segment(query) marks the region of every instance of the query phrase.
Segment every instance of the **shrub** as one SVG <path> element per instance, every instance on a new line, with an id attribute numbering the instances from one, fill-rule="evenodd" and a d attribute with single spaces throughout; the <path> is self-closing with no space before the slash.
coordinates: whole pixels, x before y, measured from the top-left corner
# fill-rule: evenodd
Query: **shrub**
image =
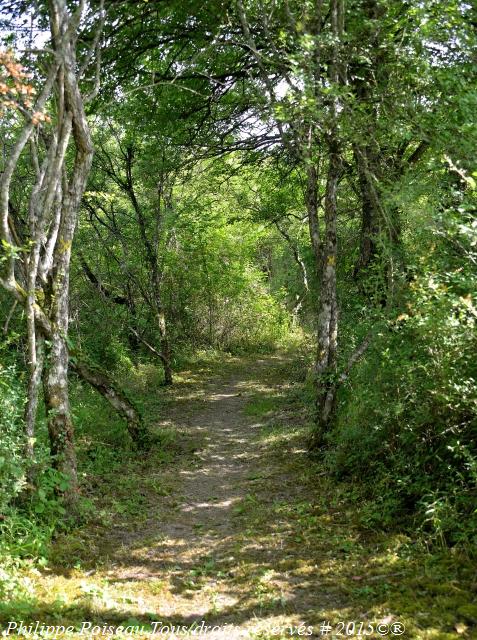
<path id="1" fill-rule="evenodd" d="M 446 213 L 446 220 L 440 219 L 415 257 L 414 277 L 408 288 L 403 308 L 375 339 L 364 360 L 356 366 L 349 385 L 341 393 L 342 400 L 336 428 L 331 435 L 327 463 L 336 476 L 349 476 L 361 482 L 370 501 L 363 511 L 363 517 L 369 526 L 407 522 L 418 525 L 431 541 L 443 544 L 475 544 L 477 525 L 477 362 L 475 358 L 477 347 L 475 292 L 477 288 L 477 278 L 474 267 L 477 242 L 477 223 L 466 209 Z"/>
<path id="2" fill-rule="evenodd" d="M 23 391 L 19 382 L 16 368 L 12 365 L 4 367 L 0 362 L 0 512 L 3 513 L 13 498 L 18 495 L 24 486 L 25 482 L 26 463 L 23 455 L 24 449 L 24 439 L 21 422 L 24 404 L 24 398 Z"/>

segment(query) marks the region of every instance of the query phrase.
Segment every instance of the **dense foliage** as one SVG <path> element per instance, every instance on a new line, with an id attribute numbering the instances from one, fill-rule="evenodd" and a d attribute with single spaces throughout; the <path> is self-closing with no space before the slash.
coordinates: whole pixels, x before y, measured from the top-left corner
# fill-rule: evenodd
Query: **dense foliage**
<path id="1" fill-rule="evenodd" d="M 25 475 L 25 461 L 23 455 L 23 434 L 21 422 L 22 410 L 24 401 L 22 391 L 17 379 L 17 372 L 13 365 L 3 366 L 0 372 L 2 407 L 0 422 L 2 435 L 1 444 L 0 466 L 1 476 L 1 509 L 3 513 L 12 500 L 21 491 Z"/>
<path id="2" fill-rule="evenodd" d="M 371 499 L 364 517 L 371 526 L 390 525 L 417 517 L 417 525 L 431 539 L 441 544 L 465 543 L 470 549 L 475 544 L 476 428 L 476 366 L 474 356 L 476 345 L 476 310 L 471 292 L 476 291 L 475 270 L 475 218 L 468 213 L 474 209 L 475 191 L 463 197 L 461 207 L 423 216 L 418 244 L 409 248 L 411 279 L 402 293 L 399 315 L 395 315 L 379 332 L 364 361 L 357 366 L 349 386 L 343 393 L 343 404 L 338 416 L 336 429 L 330 436 L 333 445 L 327 456 L 331 472 L 337 476 L 350 475 L 360 483 L 365 473 L 365 491 Z"/>

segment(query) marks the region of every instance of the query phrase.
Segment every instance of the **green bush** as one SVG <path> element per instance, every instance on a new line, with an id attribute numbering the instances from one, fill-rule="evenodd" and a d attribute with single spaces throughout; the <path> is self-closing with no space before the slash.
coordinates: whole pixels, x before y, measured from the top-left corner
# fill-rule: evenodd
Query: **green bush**
<path id="1" fill-rule="evenodd" d="M 24 397 L 22 388 L 18 381 L 17 369 L 13 365 L 5 366 L 0 363 L 0 513 L 4 513 L 11 500 L 20 493 L 25 483 L 26 464 L 23 453 L 25 445 L 21 422 L 24 404 Z"/>
<path id="2" fill-rule="evenodd" d="M 15 559 L 27 558 L 39 561 L 47 556 L 49 543 L 55 530 L 66 524 L 65 517 L 65 510 L 57 496 L 57 488 L 64 489 L 65 478 L 57 471 L 50 467 L 49 451 L 44 421 L 40 419 L 37 425 L 34 460 L 25 460 L 25 443 L 23 417 L 25 402 L 25 392 L 18 366 L 11 362 L 7 364 L 9 358 L 4 356 L 4 363 L 0 365 L 0 513 L 2 517 L 0 523 L 0 594 L 9 588 L 10 571 L 8 567 L 15 566 Z M 27 471 L 30 464 L 35 464 L 36 470 L 35 484 L 37 490 L 25 492 Z"/>
<path id="3" fill-rule="evenodd" d="M 376 337 L 364 360 L 356 366 L 348 386 L 342 390 L 337 426 L 331 434 L 327 462 L 334 475 L 352 477 L 361 484 L 370 500 L 362 512 L 364 521 L 370 526 L 392 525 L 397 522 L 418 525 L 430 541 L 446 544 L 475 544 L 477 527 L 477 362 L 476 304 L 477 278 L 474 265 L 477 242 L 477 222 L 466 208 L 446 214 L 445 221 L 441 219 L 431 232 L 424 232 L 402 309 Z"/>

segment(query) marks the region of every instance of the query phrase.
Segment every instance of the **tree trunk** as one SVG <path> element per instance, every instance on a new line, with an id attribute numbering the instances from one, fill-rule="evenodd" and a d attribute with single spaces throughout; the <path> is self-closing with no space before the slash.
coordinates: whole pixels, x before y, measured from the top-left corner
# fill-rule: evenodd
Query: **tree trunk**
<path id="1" fill-rule="evenodd" d="M 171 364 L 171 354 L 167 331 L 165 315 L 162 308 L 158 306 L 157 313 L 157 319 L 160 336 L 161 353 L 164 371 L 164 383 L 167 387 L 173 384 L 173 380 Z"/>
<path id="2" fill-rule="evenodd" d="M 51 326 L 50 344 L 47 353 L 47 365 L 43 383 L 51 451 L 55 467 L 68 478 L 69 486 L 64 493 L 66 499 L 70 504 L 75 501 L 78 491 L 77 484 L 76 457 L 74 447 L 74 430 L 70 410 L 68 386 L 68 375 L 69 355 L 66 340 L 69 322 L 69 275 L 72 241 L 76 224 L 77 209 L 75 201 L 80 197 L 73 182 L 64 195 L 62 206 L 62 219 L 53 257 L 54 270 L 49 279 L 48 303 L 48 313 Z"/>
<path id="3" fill-rule="evenodd" d="M 146 448 L 150 443 L 150 436 L 137 410 L 124 394 L 101 372 L 89 366 L 82 362 L 72 361 L 71 366 L 73 370 L 77 372 L 80 377 L 95 388 L 115 409 L 126 421 L 128 430 L 132 440 L 137 447 L 142 448 Z"/>
<path id="4" fill-rule="evenodd" d="M 292 310 L 292 322 L 293 326 L 298 326 L 298 315 L 302 307 L 305 298 L 309 292 L 309 286 L 307 269 L 304 261 L 300 254 L 298 246 L 292 239 L 286 230 L 280 227 L 278 221 L 275 221 L 275 225 L 280 234 L 283 236 L 289 245 L 296 263 L 301 271 L 304 290 L 303 296 L 298 294 L 297 293 L 295 303 Z M 311 227 L 310 229 L 310 236 L 311 234 Z"/>
<path id="5" fill-rule="evenodd" d="M 368 157 L 368 152 L 362 148 L 361 153 L 355 152 L 355 155 L 361 199 L 361 219 L 360 242 L 360 252 L 353 274 L 355 278 L 372 263 L 378 252 L 377 246 L 380 227 L 380 217 L 371 188 L 364 164 L 364 159 L 360 157 L 360 153 L 366 158 Z"/>
<path id="6" fill-rule="evenodd" d="M 70 255 L 78 212 L 92 161 L 93 149 L 82 96 L 78 84 L 88 67 L 94 53 L 99 54 L 99 35 L 104 23 L 103 1 L 101 0 L 98 34 L 81 62 L 76 59 L 78 32 L 85 8 L 84 1 L 72 7 L 63 0 L 49 0 L 46 4 L 49 16 L 52 61 L 42 90 L 31 111 L 24 110 L 26 122 L 6 159 L 0 182 L 0 235 L 7 254 L 1 271 L 0 284 L 26 307 L 30 374 L 28 406 L 26 410 L 27 454 L 32 454 L 37 398 L 41 366 L 39 334 L 48 339 L 46 353 L 46 367 L 43 372 L 43 385 L 53 463 L 69 482 L 63 496 L 70 504 L 74 503 L 78 494 L 76 462 L 73 440 L 74 431 L 70 413 L 68 390 L 68 350 L 67 346 L 68 324 Z M 23 285 L 17 281 L 18 257 L 23 244 L 10 230 L 12 225 L 9 193 L 13 175 L 25 146 L 31 139 L 33 166 L 37 177 L 31 192 L 28 225 L 29 258 L 23 266 Z M 42 112 L 53 91 L 55 97 L 51 111 L 56 124 L 41 135 L 34 136 L 35 127 L 41 128 L 52 120 Z M 72 133 L 74 140 L 74 157 L 66 165 L 66 155 Z M 36 149 L 38 140 L 44 145 L 41 167 Z M 94 97 L 99 78 L 99 58 L 97 58 L 95 88 L 89 97 Z M 38 290 L 45 299 L 44 309 L 38 305 Z"/>
<path id="7" fill-rule="evenodd" d="M 44 380 L 44 391 L 51 448 L 55 466 L 68 478 L 69 485 L 64 494 L 66 500 L 71 504 L 75 502 L 78 492 L 73 423 L 71 419 L 68 389 L 68 369 L 69 357 L 67 343 L 69 316 L 69 281 L 71 250 L 79 209 L 89 173 L 93 155 L 93 147 L 84 107 L 84 102 L 78 86 L 78 67 L 74 45 L 73 26 L 81 19 L 82 5 L 74 16 L 69 15 L 64 1 L 50 0 L 50 19 L 53 44 L 61 61 L 62 72 L 59 78 L 59 90 L 65 101 L 58 115 L 60 129 L 71 125 L 74 141 L 75 153 L 73 165 L 69 179 L 65 176 L 62 194 L 60 221 L 52 258 L 52 267 L 47 279 L 48 313 L 52 331 Z M 64 164 L 63 157 L 53 169 L 60 177 Z M 65 40 L 66 34 L 70 32 L 71 36 Z"/>
<path id="8" fill-rule="evenodd" d="M 136 334 L 138 325 L 137 324 L 137 317 L 136 306 L 130 283 L 127 281 L 126 289 L 127 308 L 131 318 L 131 326 L 135 331 L 130 328 L 127 329 L 127 338 L 133 360 L 137 365 L 140 346 L 140 342 L 138 339 Z"/>
<path id="9" fill-rule="evenodd" d="M 68 505 L 73 505 L 77 502 L 78 492 L 77 469 L 76 455 L 74 447 L 74 429 L 71 417 L 69 401 L 67 371 L 68 373 L 68 355 L 67 346 L 60 332 L 56 330 L 51 338 L 51 342 L 47 353 L 48 365 L 43 377 L 44 393 L 45 404 L 48 417 L 48 428 L 53 466 L 63 474 L 68 483 L 68 487 L 61 493 Z"/>
<path id="10" fill-rule="evenodd" d="M 341 169 L 341 163 L 336 142 L 330 142 L 330 149 L 325 198 L 325 226 L 323 254 L 323 264 L 321 280 L 318 322 L 318 336 L 317 353 L 314 373 L 316 389 L 316 426 L 312 441 L 312 447 L 322 446 L 323 437 L 329 427 L 333 413 L 335 402 L 335 394 L 330 392 L 334 385 L 334 378 L 336 374 L 338 315 L 336 267 L 337 259 L 337 190 Z"/>
<path id="11" fill-rule="evenodd" d="M 157 220 L 156 233 L 156 238 L 153 243 L 148 236 L 146 219 L 142 208 L 137 198 L 134 187 L 133 176 L 134 149 L 130 145 L 127 149 L 125 158 L 126 166 L 126 174 L 127 178 L 126 183 L 119 181 L 119 186 L 124 189 L 128 195 L 135 212 L 147 258 L 149 263 L 150 271 L 152 295 L 145 298 L 145 300 L 151 307 L 156 317 L 157 325 L 160 337 L 160 344 L 161 358 L 164 370 L 164 384 L 168 386 L 173 384 L 170 346 L 167 331 L 167 325 L 161 298 L 161 273 L 159 272 L 158 261 L 157 240 L 159 232 L 160 220 Z"/>
<path id="12" fill-rule="evenodd" d="M 324 216 L 325 220 L 322 274 L 320 292 L 320 302 L 318 318 L 318 329 L 317 352 L 315 367 L 316 403 L 316 423 L 311 443 L 312 449 L 324 445 L 324 436 L 329 430 L 334 414 L 336 396 L 335 391 L 336 383 L 338 318 L 337 285 L 337 216 L 338 212 L 337 191 L 342 169 L 341 153 L 337 122 L 340 111 L 339 97 L 331 97 L 329 105 L 330 124 L 328 133 L 325 138 L 328 149 L 328 164 L 325 195 Z M 344 26 L 344 0 L 333 0 L 330 4 L 330 19 L 334 39 L 331 64 L 329 69 L 331 82 L 336 88 L 347 83 L 346 64 L 342 57 L 341 46 L 343 42 Z"/>
<path id="13" fill-rule="evenodd" d="M 396 272 L 403 269 L 403 261 L 401 253 L 401 235 L 399 209 L 395 206 L 386 206 L 382 201 L 378 180 L 383 171 L 384 161 L 377 152 L 372 152 L 367 148 L 356 145 L 355 152 L 362 202 L 362 217 L 360 255 L 354 270 L 355 277 L 363 270 L 375 263 L 381 280 L 378 290 L 373 290 L 374 295 L 383 307 L 391 304 L 394 295 Z"/>
<path id="14" fill-rule="evenodd" d="M 27 404 L 25 410 L 25 435 L 26 439 L 25 446 L 25 454 L 28 466 L 27 475 L 27 480 L 30 485 L 34 484 L 35 477 L 34 456 L 35 434 L 36 421 L 39 392 L 41 386 L 44 358 L 44 342 L 42 336 L 36 336 L 36 338 L 28 348 L 30 360 L 29 365 L 29 376 L 27 396 Z"/>

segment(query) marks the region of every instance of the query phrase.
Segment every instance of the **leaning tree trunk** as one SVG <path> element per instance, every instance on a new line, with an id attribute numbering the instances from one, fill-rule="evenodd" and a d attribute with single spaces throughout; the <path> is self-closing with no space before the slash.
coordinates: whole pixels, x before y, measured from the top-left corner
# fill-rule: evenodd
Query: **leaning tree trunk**
<path id="1" fill-rule="evenodd" d="M 150 437 L 140 415 L 137 410 L 128 398 L 100 371 L 81 362 L 74 360 L 71 365 L 71 368 L 78 373 L 81 378 L 95 388 L 116 410 L 126 421 L 129 434 L 134 444 L 139 448 L 147 448 L 150 443 Z"/>

